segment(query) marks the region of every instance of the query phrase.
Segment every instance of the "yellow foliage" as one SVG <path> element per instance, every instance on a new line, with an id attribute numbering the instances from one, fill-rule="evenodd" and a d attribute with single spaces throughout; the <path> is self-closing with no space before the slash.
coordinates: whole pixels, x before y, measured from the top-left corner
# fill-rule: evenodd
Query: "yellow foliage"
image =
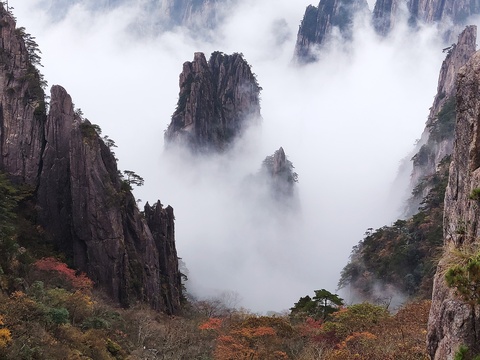
<path id="1" fill-rule="evenodd" d="M 9 331 L 7 328 L 3 328 L 1 329 L 0 330 L 0 349 L 4 348 L 12 341 L 10 329 Z"/>

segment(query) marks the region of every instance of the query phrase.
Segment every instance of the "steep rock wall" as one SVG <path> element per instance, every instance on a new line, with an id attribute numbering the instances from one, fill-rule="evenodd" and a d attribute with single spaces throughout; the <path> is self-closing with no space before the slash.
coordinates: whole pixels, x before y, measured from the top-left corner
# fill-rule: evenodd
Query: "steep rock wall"
<path id="1" fill-rule="evenodd" d="M 394 28 L 395 24 L 398 20 L 399 15 L 401 12 L 402 2 L 398 0 L 377 0 L 375 3 L 372 18 L 373 25 L 376 32 L 383 35 L 387 35 L 392 28 Z"/>
<path id="2" fill-rule="evenodd" d="M 36 199 L 38 212 L 38 223 L 44 227 L 51 241 L 71 258 L 77 269 L 86 272 L 98 287 L 105 289 L 112 299 L 126 306 L 142 301 L 150 304 L 152 308 L 174 314 L 180 310 L 181 286 L 178 271 L 178 260 L 175 249 L 173 208 L 155 215 L 149 226 L 138 209 L 129 184 L 119 174 L 114 156 L 97 133 L 95 126 L 75 113 L 71 97 L 61 86 L 52 86 L 49 114 L 45 114 L 44 94 L 41 85 L 41 76 L 32 62 L 32 49 L 24 45 L 28 37 L 21 28 L 16 30 L 13 18 L 0 3 L 1 48 L 0 55 L 0 169 L 18 181 L 31 185 Z M 158 246 L 152 233 L 163 233 L 163 229 L 169 229 L 164 236 L 169 248 Z"/>
<path id="3" fill-rule="evenodd" d="M 160 284 L 162 288 L 163 303 L 166 307 L 169 313 L 177 313 L 180 305 L 179 300 L 182 296 L 181 289 L 181 276 L 175 244 L 174 214 L 171 206 L 164 207 L 159 201 L 152 206 L 147 203 L 144 210 L 145 218 L 152 233 L 159 256 L 160 275 Z"/>
<path id="4" fill-rule="evenodd" d="M 472 305 L 467 303 L 452 289 L 447 286 L 445 279 L 445 271 L 452 265 L 450 260 L 452 251 L 469 248 L 473 244 L 478 244 L 480 232 L 480 214 L 478 210 L 478 201 L 471 199 L 470 195 L 473 189 L 480 186 L 480 51 L 473 55 L 465 66 L 458 72 L 457 79 L 456 105 L 457 109 L 455 142 L 447 189 L 445 197 L 444 224 L 444 254 L 438 266 L 434 282 L 432 305 L 429 318 L 428 337 L 428 348 L 432 359 L 453 359 L 455 353 L 461 345 L 465 345 L 475 352 L 480 353 L 479 343 L 480 339 L 480 318 L 479 305 Z"/>
<path id="5" fill-rule="evenodd" d="M 40 75 L 30 61 L 29 53 L 24 40 L 24 31 L 15 28 L 15 22 L 12 16 L 6 11 L 4 7 L 0 5 L 0 153 L 0 167 L 16 178 L 33 186 L 37 183 L 42 151 L 44 144 L 44 132 L 45 113 L 44 94 L 42 89 L 39 85 L 40 81 Z"/>
<path id="6" fill-rule="evenodd" d="M 437 172 L 438 167 L 443 159 L 451 154 L 453 150 L 455 115 L 455 82 L 458 70 L 465 65 L 476 50 L 476 40 L 477 30 L 476 26 L 472 25 L 466 27 L 458 38 L 458 42 L 447 49 L 448 53 L 441 67 L 436 95 L 427 120 L 425 129 L 419 142 L 416 146 L 410 183 L 410 190 L 416 189 L 409 202 L 407 214 L 415 213 L 420 203 L 428 193 L 433 186 L 425 180 Z"/>
<path id="7" fill-rule="evenodd" d="M 428 23 L 440 22 L 449 18 L 456 24 L 461 24 L 471 15 L 480 13 L 480 0 L 475 0 L 471 1 L 463 0 L 408 0 L 408 8 L 412 17 L 412 20 L 419 20 Z"/>
<path id="8" fill-rule="evenodd" d="M 249 124 L 259 121 L 260 117 L 260 107 L 259 94 L 261 89 L 258 85 L 255 76 L 241 54 L 226 55 L 219 52 L 214 52 L 207 63 L 204 53 L 195 53 L 193 61 L 184 63 L 179 82 L 180 90 L 178 103 L 170 124 L 165 132 L 165 141 L 167 145 L 174 143 L 186 146 L 195 151 L 222 151 L 229 147 L 243 132 Z"/>
<path id="9" fill-rule="evenodd" d="M 306 11 L 298 32 L 295 50 L 295 60 L 301 63 L 307 63 L 317 60 L 316 50 L 327 43 L 331 39 L 334 28 L 338 29 L 342 38 L 349 40 L 352 36 L 352 31 L 354 16 L 361 11 L 368 11 L 368 3 L 364 0 L 321 0 L 317 8 L 311 5 L 307 7 Z"/>
<path id="10" fill-rule="evenodd" d="M 373 23 L 378 33 L 385 35 L 394 28 L 400 17 L 405 16 L 408 18 L 410 25 L 416 25 L 420 23 L 434 24 L 432 23 L 447 24 L 448 22 L 447 39 L 453 33 L 454 37 L 459 32 L 457 26 L 462 27 L 466 25 L 466 20 L 472 15 L 480 14 L 480 0 L 474 0 L 470 1 L 464 0 L 409 0 L 405 1 L 397 0 L 376 0 L 373 16 Z M 451 24 L 455 25 L 452 28 Z"/>
<path id="11" fill-rule="evenodd" d="M 111 297 L 126 307 L 139 300 L 149 303 L 153 308 L 170 313 L 177 313 L 180 308 L 181 286 L 178 271 L 178 260 L 174 243 L 174 224 L 173 209 L 169 208 L 170 216 L 156 216 L 149 226 L 140 213 L 127 183 L 119 177 L 115 158 L 99 136 L 92 124 L 75 114 L 70 96 L 59 86 L 53 86 L 51 93 L 51 107 L 47 122 L 47 143 L 43 156 L 43 164 L 38 192 L 39 219 L 58 247 L 72 257 L 75 267 L 85 272 L 99 286 L 105 289 Z M 172 229 L 164 236 L 171 246 L 167 249 L 158 246 L 152 232 L 161 232 L 165 228 Z"/>

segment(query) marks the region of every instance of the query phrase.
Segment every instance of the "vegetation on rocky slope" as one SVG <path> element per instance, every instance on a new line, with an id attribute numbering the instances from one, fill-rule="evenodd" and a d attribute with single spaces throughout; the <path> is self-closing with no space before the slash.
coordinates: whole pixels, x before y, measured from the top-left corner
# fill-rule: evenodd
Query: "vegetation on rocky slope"
<path id="1" fill-rule="evenodd" d="M 321 317 L 295 310 L 290 315 L 260 316 L 245 310 L 231 309 L 219 300 L 191 300 L 184 304 L 182 315 L 172 317 L 150 309 L 140 303 L 126 310 L 115 304 L 83 274 L 76 272 L 67 265 L 68 259 L 44 245 L 43 231 L 31 221 L 36 213 L 30 206 L 29 190 L 12 184 L 5 175 L 0 175 L 0 215 L 2 219 L 0 231 L 0 359 L 214 359 L 218 360 L 237 359 L 344 359 L 348 358 L 369 359 L 424 359 L 424 335 L 429 302 L 410 304 L 393 316 L 385 308 L 367 303 L 345 307 L 337 296 L 325 290 L 316 291 L 319 302 L 326 293 L 338 298 L 337 305 Z"/>

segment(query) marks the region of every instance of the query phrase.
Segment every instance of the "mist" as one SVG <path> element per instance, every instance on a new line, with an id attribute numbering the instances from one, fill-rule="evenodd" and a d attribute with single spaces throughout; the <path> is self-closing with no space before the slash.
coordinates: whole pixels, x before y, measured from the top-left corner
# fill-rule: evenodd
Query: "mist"
<path id="1" fill-rule="evenodd" d="M 408 181 L 394 183 L 400 162 L 412 149 L 416 139 L 421 135 L 436 89 L 438 75 L 444 55 L 435 29 L 426 27 L 413 34 L 403 25 L 386 39 L 379 38 L 364 19 L 358 19 L 352 45 L 325 48 L 318 62 L 301 67 L 295 65 L 292 60 L 298 26 L 310 1 L 246 0 L 233 7 L 216 29 L 204 37 L 179 27 L 156 33 L 142 27 L 140 21 L 149 15 L 142 12 L 138 1 L 107 9 L 94 11 L 79 1 L 54 22 L 44 0 L 9 0 L 18 23 L 36 38 L 42 53 L 43 72 L 49 85 L 60 84 L 71 94 L 75 104 L 117 144 L 115 151 L 121 169 L 133 170 L 145 179 L 145 185 L 134 192 L 143 202 L 159 200 L 175 209 L 177 251 L 188 269 L 188 291 L 197 297 L 210 297 L 227 290 L 239 293 L 240 305 L 257 312 L 280 311 L 290 308 L 300 297 L 322 288 L 335 292 L 341 269 L 346 265 L 352 247 L 361 240 L 366 229 L 390 224 L 400 215 Z M 192 61 L 194 52 L 201 51 L 208 57 L 215 49 L 226 53 L 241 52 L 252 67 L 261 87 L 262 122 L 260 127 L 250 129 L 228 154 L 195 158 L 177 151 L 164 152 L 163 136 L 178 99 L 178 78 L 184 61 Z M 259 171 L 262 160 L 282 146 L 299 176 L 297 187 L 298 208 L 285 207 L 274 201 L 265 201 L 264 189 L 245 189 L 245 179 Z"/>

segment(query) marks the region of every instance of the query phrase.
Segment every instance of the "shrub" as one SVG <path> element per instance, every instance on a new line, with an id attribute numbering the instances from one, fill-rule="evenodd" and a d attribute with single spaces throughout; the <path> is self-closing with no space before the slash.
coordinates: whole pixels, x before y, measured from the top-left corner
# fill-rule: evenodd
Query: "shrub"
<path id="1" fill-rule="evenodd" d="M 478 201 L 480 200 L 480 188 L 474 188 L 471 192 L 469 196 L 469 199 L 473 200 Z"/>
<path id="2" fill-rule="evenodd" d="M 445 279 L 448 286 L 456 289 L 457 294 L 461 296 L 464 301 L 473 305 L 480 304 L 480 250 L 477 246 L 467 245 L 460 249 L 455 249 L 450 251 L 447 257 L 449 266 L 448 265 L 445 274 Z"/>
<path id="3" fill-rule="evenodd" d="M 58 325 L 65 324 L 69 322 L 69 313 L 67 309 L 65 308 L 51 308 L 48 312 L 48 316 L 51 322 Z"/>

